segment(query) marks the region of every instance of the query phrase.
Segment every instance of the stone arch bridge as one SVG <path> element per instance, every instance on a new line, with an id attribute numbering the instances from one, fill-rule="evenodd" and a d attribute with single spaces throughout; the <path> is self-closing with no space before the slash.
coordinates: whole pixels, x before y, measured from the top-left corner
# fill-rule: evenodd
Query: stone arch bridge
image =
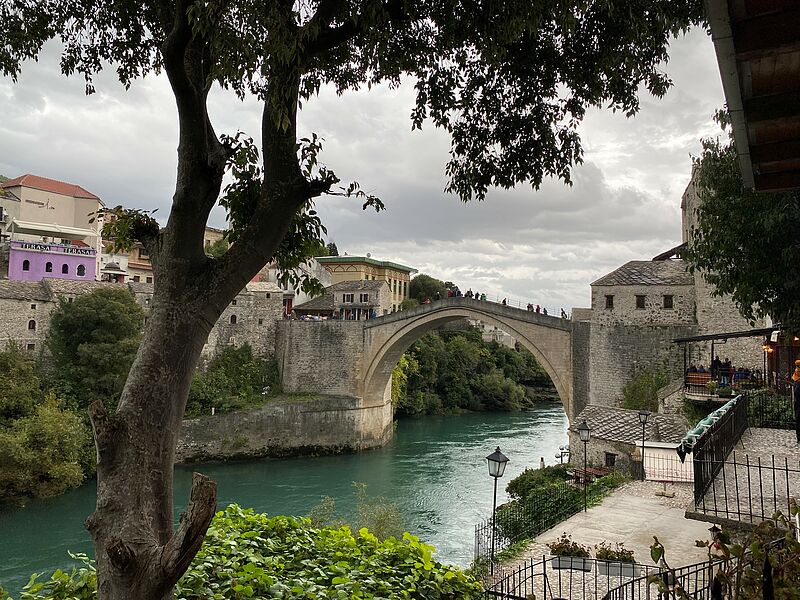
<path id="1" fill-rule="evenodd" d="M 575 365 L 582 365 L 585 359 L 575 348 L 574 333 L 576 326 L 572 321 L 490 302 L 464 298 L 449 298 L 367 321 L 281 321 L 278 325 L 276 339 L 276 355 L 281 373 L 283 388 L 286 393 L 322 395 L 338 399 L 342 408 L 335 419 L 347 419 L 347 430 L 361 430 L 365 436 L 353 446 L 370 447 L 384 443 L 391 437 L 392 414 L 391 401 L 391 373 L 403 353 L 417 339 L 449 322 L 465 319 L 478 320 L 495 326 L 511 335 L 533 354 L 550 377 L 571 420 L 585 404 L 581 377 L 575 381 Z M 315 410 L 311 402 L 308 411 Z"/>

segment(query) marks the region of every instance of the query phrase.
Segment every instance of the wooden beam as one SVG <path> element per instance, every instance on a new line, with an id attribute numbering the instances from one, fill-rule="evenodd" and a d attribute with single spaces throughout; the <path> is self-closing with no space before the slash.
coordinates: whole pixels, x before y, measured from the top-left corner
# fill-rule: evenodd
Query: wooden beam
<path id="1" fill-rule="evenodd" d="M 737 54 L 757 53 L 774 51 L 780 46 L 796 44 L 800 37 L 800 6 L 795 5 L 776 12 L 769 13 L 732 22 L 731 27 Z"/>
<path id="2" fill-rule="evenodd" d="M 800 139 L 772 143 L 753 145 L 750 146 L 751 159 L 755 163 L 762 163 L 777 162 L 795 159 L 800 159 Z"/>
<path id="3" fill-rule="evenodd" d="M 754 174 L 754 187 L 755 191 L 764 192 L 772 192 L 796 189 L 800 186 L 800 170 L 789 171 L 761 174 Z"/>

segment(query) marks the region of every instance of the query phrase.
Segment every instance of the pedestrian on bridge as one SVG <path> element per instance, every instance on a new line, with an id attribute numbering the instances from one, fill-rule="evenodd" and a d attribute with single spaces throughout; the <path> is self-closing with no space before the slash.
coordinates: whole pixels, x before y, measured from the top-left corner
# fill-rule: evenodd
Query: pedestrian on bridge
<path id="1" fill-rule="evenodd" d="M 486 301 L 486 297 L 487 298 L 485 293 L 481 293 L 480 300 L 482 301 Z"/>

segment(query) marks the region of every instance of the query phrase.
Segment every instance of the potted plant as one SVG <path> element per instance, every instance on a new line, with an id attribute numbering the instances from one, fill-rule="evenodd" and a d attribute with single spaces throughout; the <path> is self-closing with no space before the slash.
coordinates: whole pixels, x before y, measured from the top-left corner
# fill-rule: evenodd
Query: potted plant
<path id="1" fill-rule="evenodd" d="M 638 576 L 640 571 L 639 567 L 635 562 L 633 551 L 625 548 L 624 544 L 620 542 L 615 544 L 613 547 L 605 542 L 601 542 L 596 548 L 595 555 L 597 562 L 599 575 L 605 575 L 615 577 L 623 577 L 632 578 Z"/>
<path id="2" fill-rule="evenodd" d="M 717 390 L 719 386 L 718 382 L 714 380 L 711 380 L 706 383 L 706 387 L 710 395 L 714 395 Z"/>
<path id="3" fill-rule="evenodd" d="M 730 387 L 724 386 L 726 387 L 720 387 L 717 392 L 718 397 L 723 398 L 728 398 L 732 397 L 733 393 L 733 391 Z"/>
<path id="4" fill-rule="evenodd" d="M 553 569 L 565 569 L 587 571 L 591 571 L 591 564 L 589 548 L 573 541 L 566 533 L 563 533 L 556 541 L 546 544 L 553 556 L 551 562 Z"/>

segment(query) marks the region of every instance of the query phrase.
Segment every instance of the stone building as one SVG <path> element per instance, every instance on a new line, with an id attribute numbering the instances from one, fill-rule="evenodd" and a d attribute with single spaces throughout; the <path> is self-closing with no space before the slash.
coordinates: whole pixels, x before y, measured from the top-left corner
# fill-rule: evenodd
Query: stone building
<path id="1" fill-rule="evenodd" d="M 292 313 L 294 306 L 306 303 L 312 299 L 312 296 L 301 290 L 295 290 L 287 284 L 279 282 L 280 269 L 274 261 L 265 265 L 254 280 L 257 281 L 266 281 L 274 283 L 280 287 L 283 291 L 283 296 L 284 314 L 289 315 Z M 311 258 L 294 270 L 296 275 L 301 276 L 307 275 L 318 280 L 323 287 L 327 287 L 332 284 L 332 280 L 330 272 L 318 262 L 316 258 Z"/>
<path id="2" fill-rule="evenodd" d="M 318 257 L 317 259 L 331 274 L 333 284 L 348 281 L 368 280 L 373 281 L 384 281 L 388 283 L 391 294 L 391 312 L 399 310 L 403 300 L 408 299 L 411 274 L 416 273 L 416 269 L 388 261 L 375 260 L 368 255 L 366 257 L 346 256 L 338 256 Z"/>
<path id="3" fill-rule="evenodd" d="M 343 320 L 362 320 L 388 314 L 393 311 L 392 304 L 392 293 L 387 282 L 383 280 L 345 280 L 328 287 L 323 295 L 294 307 L 294 312 L 297 316 L 310 315 Z"/>
<path id="4" fill-rule="evenodd" d="M 575 465 L 583 465 L 584 444 L 580 439 L 577 426 L 585 420 L 590 429 L 590 439 L 586 448 L 588 466 L 603 466 L 630 473 L 634 460 L 641 461 L 642 428 L 637 411 L 590 404 L 583 409 L 573 421 L 568 431 L 571 454 L 570 462 Z M 680 442 L 688 429 L 688 424 L 683 416 L 652 413 L 649 417 L 645 427 L 645 460 L 648 470 L 648 476 L 652 470 L 664 473 L 670 470 L 680 470 L 680 464 L 674 449 Z M 647 460 L 648 447 L 654 446 L 672 444 L 669 456 L 665 456 L 663 461 Z M 651 452 L 655 455 L 658 451 L 652 448 Z M 674 476 L 668 480 L 680 480 Z M 666 461 L 670 464 L 655 464 Z"/>
<path id="5" fill-rule="evenodd" d="M 105 282 L 44 279 L 39 282 L 0 280 L 0 348 L 4 348 L 11 341 L 30 351 L 43 351 L 50 324 L 50 316 L 57 306 L 60 298 L 71 301 L 76 297 L 102 287 L 123 285 Z M 273 284 L 265 282 L 252 282 L 247 285 L 225 310 L 211 331 L 203 352 L 204 358 L 211 358 L 227 346 L 249 343 L 257 355 L 273 356 L 276 323 L 281 317 L 282 311 L 281 290 Z M 131 282 L 125 286 L 145 311 L 145 316 L 149 312 L 153 296 L 153 283 Z"/>
<path id="6" fill-rule="evenodd" d="M 696 168 L 682 198 L 682 235 L 683 243 L 649 260 L 631 261 L 591 283 L 591 309 L 573 309 L 574 336 L 583 338 L 581 342 L 588 351 L 576 369 L 585 368 L 587 381 L 583 390 L 576 389 L 579 404 L 615 406 L 621 404 L 623 387 L 646 368 L 664 372 L 673 380 L 683 377 L 684 361 L 683 349 L 672 340 L 700 335 L 750 330 L 754 328 L 741 315 L 729 297 L 713 297 L 713 287 L 705 283 L 700 272 L 689 273 L 688 263 L 679 257 L 697 221 L 696 212 L 699 201 L 697 190 L 697 172 Z M 715 346 L 716 353 L 723 360 L 729 358 L 735 366 L 752 367 L 760 365 L 762 360 L 761 337 L 730 339 L 726 344 Z M 710 345 L 694 344 L 687 362 L 710 364 Z M 764 327 L 765 323 L 756 323 L 755 328 Z"/>

